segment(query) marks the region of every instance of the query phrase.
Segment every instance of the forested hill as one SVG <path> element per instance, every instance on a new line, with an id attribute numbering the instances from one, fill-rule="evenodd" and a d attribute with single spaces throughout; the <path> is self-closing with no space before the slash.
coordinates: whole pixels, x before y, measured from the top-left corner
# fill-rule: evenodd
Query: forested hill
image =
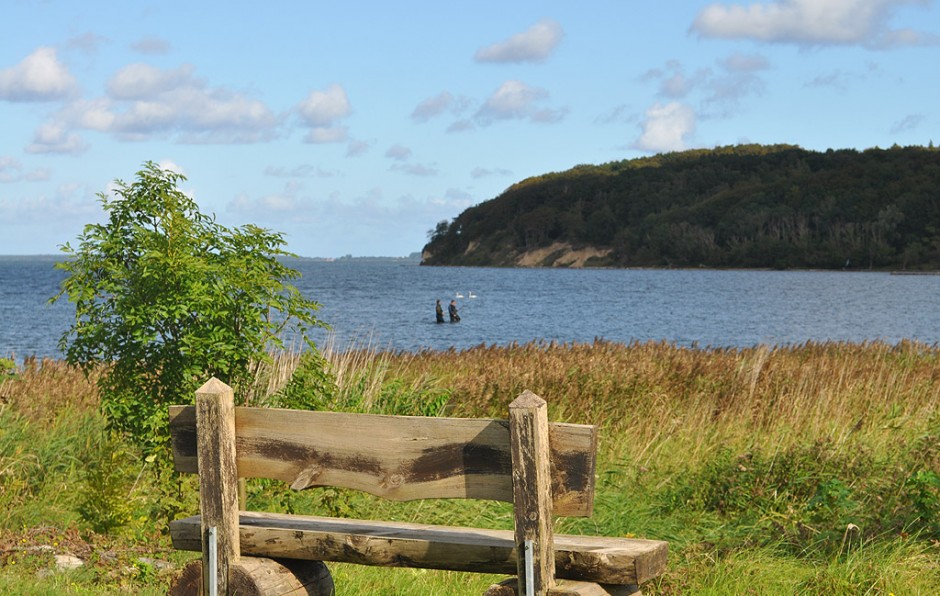
<path id="1" fill-rule="evenodd" d="M 493 199 L 468 209 L 450 222 L 439 222 L 423 251 L 422 265 L 669 267 L 826 268 L 940 270 L 940 151 L 931 147 L 896 147 L 889 149 L 808 151 L 792 145 L 747 145 L 681 152 L 595 166 L 587 165 L 523 180 Z"/>

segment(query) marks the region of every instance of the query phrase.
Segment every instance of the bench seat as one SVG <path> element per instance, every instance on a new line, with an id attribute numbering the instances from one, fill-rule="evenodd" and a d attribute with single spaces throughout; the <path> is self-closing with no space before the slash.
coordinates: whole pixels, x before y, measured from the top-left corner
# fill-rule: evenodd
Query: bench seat
<path id="1" fill-rule="evenodd" d="M 458 571 L 515 574 L 517 566 L 513 531 L 441 526 L 400 522 L 376 521 L 243 511 L 238 513 L 241 554 L 281 558 L 343 562 L 377 566 L 425 568 Z M 554 534 L 556 576 L 561 578 L 611 584 L 640 584 L 664 573 L 667 557 L 667 543 L 663 541 Z M 202 547 L 199 515 L 171 522 L 170 529 L 174 548 L 199 552 Z"/>

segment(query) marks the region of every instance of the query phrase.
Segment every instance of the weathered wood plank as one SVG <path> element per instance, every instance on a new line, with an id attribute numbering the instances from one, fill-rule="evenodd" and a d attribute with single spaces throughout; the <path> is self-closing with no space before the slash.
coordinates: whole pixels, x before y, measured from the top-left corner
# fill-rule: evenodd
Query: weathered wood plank
<path id="1" fill-rule="evenodd" d="M 378 566 L 427 568 L 470 572 L 516 574 L 517 558 L 513 531 L 466 528 L 395 522 L 359 520 L 242 511 L 240 515 L 240 542 L 242 555 L 344 562 Z M 554 539 L 556 577 L 607 584 L 640 584 L 664 573 L 668 548 L 667 542 L 648 540 L 555 534 Z M 171 535 L 175 549 L 200 551 L 199 516 L 171 522 Z"/>
<path id="2" fill-rule="evenodd" d="M 230 566 L 237 565 L 239 558 L 239 529 L 235 434 L 234 396 L 231 388 L 214 377 L 196 391 L 196 416 L 198 432 L 197 457 L 200 470 L 200 512 L 204 523 L 201 530 L 201 540 L 203 556 L 203 569 L 211 569 L 209 559 L 209 528 L 217 528 L 216 578 L 219 593 L 227 595 Z M 203 588 L 208 595 L 210 577 L 207 572 L 203 578 Z"/>
<path id="3" fill-rule="evenodd" d="M 238 476 L 280 479 L 298 489 L 317 486 L 333 486 L 359 489 L 394 501 L 427 498 L 467 498 L 512 501 L 511 462 L 508 421 L 501 420 L 390 416 L 238 407 L 235 412 Z M 596 428 L 588 425 L 553 423 L 549 428 L 552 469 L 553 508 L 556 515 L 589 517 L 592 513 L 595 476 Z M 198 470 L 195 454 L 195 417 L 190 406 L 171 406 L 169 418 L 176 471 L 194 473 Z"/>
<path id="4" fill-rule="evenodd" d="M 526 391 L 509 405 L 510 436 L 513 465 L 514 521 L 515 544 L 518 551 L 523 553 L 527 542 L 531 544 L 531 570 L 523 555 L 517 559 L 517 574 L 521 593 L 545 596 L 554 585 L 553 527 L 550 470 L 549 435 L 546 402 L 534 393 Z M 530 578 L 533 586 L 527 589 Z"/>
<path id="5" fill-rule="evenodd" d="M 643 596 L 637 585 L 622 585 L 600 584 L 593 582 L 585 582 L 573 580 L 561 580 L 552 588 L 548 592 L 548 596 Z M 483 596 L 515 596 L 526 593 L 518 588 L 518 578 L 510 578 L 499 583 L 492 585 L 485 591 Z"/>
<path id="6" fill-rule="evenodd" d="M 230 594 L 245 595 L 290 596 L 335 596 L 335 587 L 329 570 L 321 561 L 289 560 L 276 560 L 260 557 L 242 557 L 238 563 L 230 566 L 228 588 Z M 203 567 L 201 561 L 197 560 L 186 565 L 179 576 L 174 580 L 169 589 L 169 596 L 192 596 L 206 593 L 201 588 L 203 584 Z"/>

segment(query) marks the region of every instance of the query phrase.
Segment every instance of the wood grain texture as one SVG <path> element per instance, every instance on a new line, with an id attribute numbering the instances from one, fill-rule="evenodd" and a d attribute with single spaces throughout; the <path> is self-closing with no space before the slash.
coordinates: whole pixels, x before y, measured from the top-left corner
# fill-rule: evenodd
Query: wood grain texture
<path id="1" fill-rule="evenodd" d="M 196 416 L 198 431 L 197 457 L 200 470 L 200 513 L 204 522 L 201 537 L 204 569 L 209 569 L 209 527 L 217 528 L 217 571 L 216 576 L 219 593 L 227 595 L 230 566 L 238 563 L 239 549 L 237 471 L 236 467 L 234 398 L 232 388 L 213 377 L 196 392 Z M 209 578 L 207 574 L 202 580 L 207 594 L 209 586 Z"/>
<path id="2" fill-rule="evenodd" d="M 230 593 L 244 596 L 335 596 L 335 589 L 331 574 L 326 566 L 320 561 L 288 560 L 277 561 L 262 557 L 243 557 L 230 568 L 228 587 Z M 186 565 L 181 573 L 171 585 L 168 592 L 170 596 L 191 596 L 205 592 L 200 591 L 203 584 L 203 571 L 202 562 L 197 560 Z"/>
<path id="3" fill-rule="evenodd" d="M 513 531 L 492 530 L 394 522 L 345 519 L 253 512 L 240 512 L 240 542 L 242 555 L 343 562 L 377 566 L 427 568 L 471 572 L 515 574 L 517 561 Z M 664 573 L 669 545 L 662 541 L 554 534 L 556 577 L 605 584 L 639 584 Z M 200 551 L 200 518 L 196 516 L 171 522 L 170 527 L 174 547 L 183 550 Z"/>
<path id="4" fill-rule="evenodd" d="M 512 501 L 511 459 L 508 420 L 389 416 L 239 407 L 235 409 L 238 476 L 279 479 L 298 489 L 317 486 L 351 487 L 392 500 L 409 500 L 425 498 L 462 498 Z M 554 514 L 566 516 L 591 516 L 595 482 L 596 427 L 586 425 L 554 423 L 549 426 L 551 458 L 551 480 Z M 191 406 L 170 407 L 170 427 L 176 471 L 197 473 L 195 416 Z"/>
<path id="5" fill-rule="evenodd" d="M 547 596 L 642 596 L 642 593 L 636 585 L 620 585 L 600 584 L 593 582 L 584 582 L 572 580 L 561 580 L 549 590 Z M 497 584 L 493 584 L 484 592 L 484 596 L 517 596 L 525 592 L 519 590 L 517 578 L 510 578 Z"/>
<path id="6" fill-rule="evenodd" d="M 515 544 L 518 551 L 522 552 L 527 541 L 532 544 L 531 594 L 545 596 L 554 585 L 554 572 L 553 527 L 550 470 L 549 436 L 546 401 L 527 390 L 510 404 L 509 413 L 511 449 L 513 464 L 514 522 Z M 517 561 L 517 575 L 521 593 L 528 594 L 529 569 L 525 557 L 520 556 Z"/>

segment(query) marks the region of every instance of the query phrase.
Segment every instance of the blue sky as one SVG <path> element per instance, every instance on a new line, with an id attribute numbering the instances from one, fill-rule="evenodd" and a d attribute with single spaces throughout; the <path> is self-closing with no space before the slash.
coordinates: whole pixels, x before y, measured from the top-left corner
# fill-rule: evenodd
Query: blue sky
<path id="1" fill-rule="evenodd" d="M 795 0 L 724 2 L 669 0 L 658 2 L 599 1 L 569 2 L 241 2 L 136 2 L 7 0 L 0 49 L 0 254 L 49 254 L 78 235 L 84 224 L 103 220 L 97 193 L 108 193 L 114 178 L 130 182 L 147 159 L 188 176 L 182 188 L 225 225 L 256 224 L 286 233 L 289 249 L 303 256 L 403 256 L 420 250 L 434 225 L 496 195 L 523 178 L 586 163 L 600 163 L 677 150 L 743 143 L 791 143 L 813 150 L 940 144 L 940 8 L 935 0 Z"/>

